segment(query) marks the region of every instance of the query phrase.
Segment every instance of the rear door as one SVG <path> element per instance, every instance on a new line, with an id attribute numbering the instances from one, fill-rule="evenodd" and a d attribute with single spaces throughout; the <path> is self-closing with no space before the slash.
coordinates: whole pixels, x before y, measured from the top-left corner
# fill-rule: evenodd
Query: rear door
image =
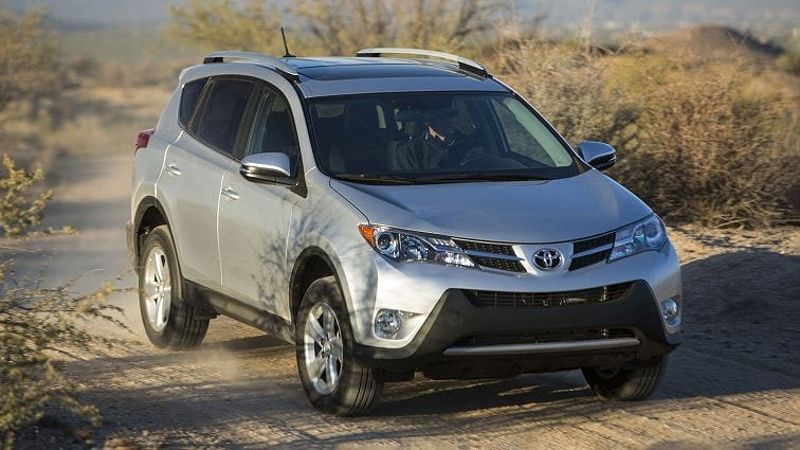
<path id="1" fill-rule="evenodd" d="M 223 175 L 236 164 L 233 157 L 240 137 L 240 129 L 252 96 L 255 81 L 241 78 L 216 77 L 210 79 L 203 88 L 202 98 L 190 114 L 181 111 L 184 131 L 170 148 L 166 156 L 164 171 L 158 182 L 159 197 L 168 204 L 173 237 L 176 244 L 183 277 L 208 287 L 218 289 L 220 285 L 221 275 L 217 236 L 217 210 Z"/>
<path id="2" fill-rule="evenodd" d="M 233 167 L 224 177 L 219 212 L 219 233 L 223 292 L 261 310 L 283 317 L 289 317 L 288 304 L 289 281 L 286 265 L 286 245 L 293 204 L 304 198 L 293 188 L 297 183 L 300 161 L 298 142 L 291 110 L 285 96 L 277 89 L 265 83 L 261 85 L 257 95 L 258 99 L 243 149 L 243 156 L 267 152 L 281 152 L 287 154 L 292 162 L 292 176 L 281 183 L 269 184 L 249 181 L 239 174 L 238 167 Z"/>

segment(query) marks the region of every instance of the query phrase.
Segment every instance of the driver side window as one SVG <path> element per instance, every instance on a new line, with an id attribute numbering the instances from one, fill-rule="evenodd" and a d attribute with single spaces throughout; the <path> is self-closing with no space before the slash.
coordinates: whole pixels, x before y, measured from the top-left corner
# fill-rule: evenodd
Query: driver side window
<path id="1" fill-rule="evenodd" d="M 256 111 L 253 124 L 245 151 L 245 156 L 259 153 L 276 152 L 287 154 L 291 163 L 291 175 L 295 178 L 299 154 L 299 147 L 290 107 L 285 97 L 277 91 L 272 89 L 264 89 Z"/>

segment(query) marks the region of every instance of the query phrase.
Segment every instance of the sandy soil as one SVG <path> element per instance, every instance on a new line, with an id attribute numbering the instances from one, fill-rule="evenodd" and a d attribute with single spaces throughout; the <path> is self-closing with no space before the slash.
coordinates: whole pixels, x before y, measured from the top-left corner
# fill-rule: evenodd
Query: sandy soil
<path id="1" fill-rule="evenodd" d="M 103 409 L 104 426 L 93 431 L 72 419 L 52 415 L 20 436 L 19 448 L 97 447 L 118 448 L 193 447 L 261 448 L 265 446 L 422 448 L 481 447 L 514 448 L 800 448 L 800 229 L 757 231 L 721 231 L 696 228 L 673 228 L 670 232 L 682 258 L 686 297 L 685 342 L 672 356 L 664 385 L 651 400 L 635 403 L 603 403 L 595 398 L 578 372 L 522 376 L 505 380 L 471 382 L 418 380 L 387 386 L 383 401 L 371 418 L 344 419 L 321 416 L 308 406 L 298 380 L 292 349 L 258 331 L 225 319 L 213 320 L 207 340 L 198 351 L 178 353 L 157 350 L 144 342 L 135 295 L 120 295 L 112 301 L 124 308 L 133 333 L 127 338 L 139 343 L 104 356 L 68 363 L 65 370 L 84 387 L 84 398 Z M 58 164 L 62 181 L 56 202 L 48 212 L 48 226 L 73 225 L 81 232 L 76 236 L 54 236 L 2 245 L 16 248 L 2 250 L 5 257 L 14 252 L 21 273 L 42 273 L 48 285 L 82 276 L 76 287 L 88 290 L 121 273 L 123 286 L 134 286 L 134 277 L 127 270 L 124 229 L 128 204 L 130 157 L 118 158 L 62 161 Z"/>

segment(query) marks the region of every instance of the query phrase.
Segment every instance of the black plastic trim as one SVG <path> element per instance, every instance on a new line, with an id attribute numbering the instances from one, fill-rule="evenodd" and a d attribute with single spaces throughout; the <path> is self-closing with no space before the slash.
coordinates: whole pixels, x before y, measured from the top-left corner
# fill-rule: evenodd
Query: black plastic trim
<path id="1" fill-rule="evenodd" d="M 363 364 L 393 372 L 441 370 L 449 365 L 463 365 L 466 357 L 445 357 L 442 352 L 461 340 L 475 336 L 487 336 L 556 331 L 573 329 L 577 330 L 600 327 L 631 328 L 642 343 L 637 347 L 579 352 L 544 356 L 483 357 L 483 360 L 513 361 L 520 373 L 527 371 L 550 371 L 611 364 L 634 363 L 660 357 L 674 350 L 680 343 L 680 335 L 668 335 L 665 331 L 651 291 L 646 281 L 635 281 L 623 297 L 613 302 L 592 304 L 567 305 L 556 308 L 536 308 L 531 310 L 478 308 L 472 305 L 463 291 L 457 289 L 449 290 L 442 297 L 414 339 L 406 346 L 396 349 L 381 348 L 356 344 L 355 354 Z"/>
<path id="2" fill-rule="evenodd" d="M 290 322 L 276 315 L 257 308 L 197 283 L 184 279 L 184 301 L 194 306 L 214 314 L 223 314 L 238 321 L 265 331 L 289 343 L 294 343 L 294 329 Z"/>
<path id="3" fill-rule="evenodd" d="M 129 231 L 130 235 L 129 240 L 133 254 L 129 255 L 131 260 L 132 266 L 137 271 L 139 267 L 139 256 L 142 242 L 139 241 L 137 234 L 141 224 L 144 215 L 149 208 L 155 208 L 164 219 L 171 233 L 171 229 L 169 226 L 169 218 L 163 206 L 158 199 L 152 196 L 145 196 L 139 203 Z M 173 243 L 175 242 L 173 237 Z"/>
<path id="4" fill-rule="evenodd" d="M 293 299 L 298 298 L 302 301 L 302 297 L 305 293 L 299 292 L 298 281 L 298 274 L 306 262 L 311 257 L 319 257 L 327 264 L 334 276 L 341 291 L 342 284 L 338 273 L 329 255 L 322 249 L 318 247 L 308 247 L 299 254 L 294 263 L 290 277 L 290 302 L 293 302 Z M 294 313 L 294 306 L 292 303 L 292 319 L 295 320 Z M 342 299 L 346 298 L 342 290 Z M 345 305 L 348 310 L 347 305 Z"/>

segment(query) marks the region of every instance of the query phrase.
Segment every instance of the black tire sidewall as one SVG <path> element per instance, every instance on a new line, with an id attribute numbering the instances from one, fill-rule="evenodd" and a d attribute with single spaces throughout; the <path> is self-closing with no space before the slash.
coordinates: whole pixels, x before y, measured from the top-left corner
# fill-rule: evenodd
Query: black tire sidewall
<path id="1" fill-rule="evenodd" d="M 660 383 L 666 370 L 668 356 L 664 356 L 639 367 L 631 368 L 620 368 L 617 374 L 609 378 L 599 375 L 595 369 L 587 368 L 582 371 L 587 382 L 597 395 L 606 400 L 641 400 L 650 396 Z M 643 385 L 648 387 L 643 389 Z"/>

